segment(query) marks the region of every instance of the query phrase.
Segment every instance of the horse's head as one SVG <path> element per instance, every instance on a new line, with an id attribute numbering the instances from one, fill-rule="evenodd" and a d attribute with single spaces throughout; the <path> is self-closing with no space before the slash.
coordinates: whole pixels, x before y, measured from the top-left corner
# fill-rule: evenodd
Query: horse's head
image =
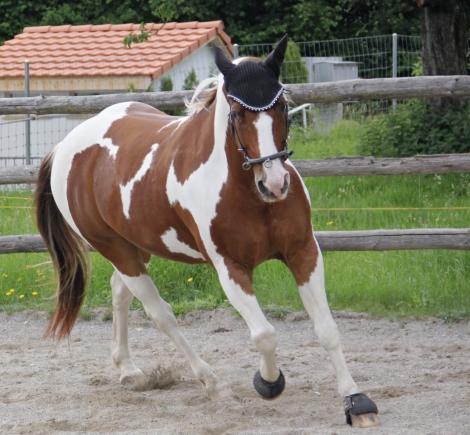
<path id="1" fill-rule="evenodd" d="M 229 128 L 233 137 L 245 159 L 243 168 L 247 170 L 253 169 L 256 186 L 263 200 L 267 202 L 274 202 L 286 198 L 289 189 L 290 179 L 289 173 L 284 166 L 284 161 L 293 153 L 287 150 L 288 128 L 289 124 L 287 103 L 283 94 L 285 90 L 279 82 L 279 77 L 287 46 L 287 34 L 264 61 L 258 60 L 243 60 L 236 64 L 232 63 L 218 47 L 214 47 L 216 64 L 224 76 L 224 93 L 229 105 Z"/>

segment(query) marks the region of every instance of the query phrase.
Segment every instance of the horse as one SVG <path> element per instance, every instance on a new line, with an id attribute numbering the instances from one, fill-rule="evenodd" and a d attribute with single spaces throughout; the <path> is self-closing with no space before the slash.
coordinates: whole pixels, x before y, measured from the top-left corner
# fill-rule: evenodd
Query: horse
<path id="1" fill-rule="evenodd" d="M 87 253 L 90 246 L 113 264 L 115 270 L 111 278 L 113 321 L 112 360 L 120 372 L 120 384 L 133 388 L 143 384 L 145 376 L 131 359 L 128 344 L 128 311 L 134 296 L 141 301 L 147 314 L 185 356 L 195 376 L 211 399 L 216 400 L 233 394 L 192 347 L 181 332 L 170 305 L 163 300 L 147 271 L 151 255 L 192 264 L 206 263 L 215 269 L 227 298 L 247 323 L 254 343 L 261 355 L 260 365 L 254 376 L 253 386 L 263 399 L 275 399 L 284 391 L 285 379 L 276 362 L 277 335 L 258 304 L 252 285 L 253 269 L 264 261 L 276 259 L 285 263 L 294 277 L 304 305 L 313 322 L 316 335 L 328 353 L 336 373 L 339 393 L 343 398 L 347 423 L 365 426 L 379 424 L 376 404 L 359 390 L 349 371 L 342 351 L 339 332 L 330 312 L 325 292 L 323 259 L 312 229 L 310 196 L 301 178 L 289 158 L 292 152 L 287 148 L 289 129 L 287 92 L 279 81 L 287 46 L 287 34 L 265 59 L 243 58 L 232 62 L 219 47 L 213 46 L 216 65 L 222 74 L 205 80 L 197 87 L 184 117 L 170 116 L 148 105 L 132 102 L 113 105 L 77 127 L 42 160 L 34 196 L 37 226 L 45 242 L 58 277 L 56 306 L 44 335 L 58 340 L 70 334 L 84 298 L 89 272 Z"/>

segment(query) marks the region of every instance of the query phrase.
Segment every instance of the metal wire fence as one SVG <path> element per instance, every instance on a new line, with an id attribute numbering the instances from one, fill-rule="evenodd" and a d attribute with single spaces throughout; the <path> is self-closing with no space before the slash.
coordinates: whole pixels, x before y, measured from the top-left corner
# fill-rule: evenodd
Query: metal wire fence
<path id="1" fill-rule="evenodd" d="M 396 35 L 381 36 L 324 41 L 313 41 L 290 44 L 281 74 L 282 83 L 301 83 L 359 78 L 409 77 L 419 66 L 421 47 L 420 37 Z M 60 82 L 42 83 L 43 90 L 37 84 L 29 95 L 85 95 L 152 90 L 156 91 L 165 90 L 165 81 L 160 80 L 147 89 L 147 83 L 119 82 L 119 78 L 107 78 L 94 77 L 79 79 L 64 79 Z M 40 116 L 29 121 L 30 129 L 29 140 L 31 148 L 29 154 L 31 164 L 39 162 L 52 147 L 59 142 L 76 126 L 91 116 L 71 115 Z M 293 115 L 301 119 L 313 121 L 318 129 L 328 131 L 338 119 L 349 118 L 358 119 L 384 112 L 391 107 L 392 101 L 376 100 L 353 103 L 339 103 L 311 106 L 307 117 L 305 111 Z M 0 116 L 0 165 L 22 165 L 26 163 L 27 121 L 24 116 Z M 172 80 L 172 90 L 179 90 L 192 81 L 199 82 L 215 72 L 215 66 L 198 62 L 184 66 Z M 235 46 L 236 55 L 264 57 L 272 50 L 273 44 Z M 24 92 L 18 83 L 12 92 L 0 92 L 0 97 L 23 96 Z"/>

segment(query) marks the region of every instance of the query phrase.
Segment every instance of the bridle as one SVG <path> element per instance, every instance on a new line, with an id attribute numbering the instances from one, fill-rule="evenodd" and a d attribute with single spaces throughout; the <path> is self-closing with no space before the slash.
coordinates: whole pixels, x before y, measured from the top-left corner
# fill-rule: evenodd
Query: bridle
<path id="1" fill-rule="evenodd" d="M 286 119 L 286 138 L 284 142 L 284 149 L 280 152 L 272 154 L 268 156 L 252 159 L 249 156 L 247 151 L 243 145 L 241 141 L 237 130 L 235 126 L 234 118 L 230 104 L 230 109 L 228 115 L 229 120 L 231 127 L 232 135 L 236 134 L 235 135 L 237 139 L 239 147 L 238 151 L 239 151 L 244 155 L 245 161 L 242 166 L 243 169 L 247 170 L 251 169 L 254 164 L 259 164 L 263 163 L 264 167 L 268 168 L 272 167 L 272 161 L 279 158 L 283 158 L 285 160 L 295 152 L 292 150 L 288 150 L 289 129 L 290 125 L 290 120 L 286 109 L 285 121 Z"/>

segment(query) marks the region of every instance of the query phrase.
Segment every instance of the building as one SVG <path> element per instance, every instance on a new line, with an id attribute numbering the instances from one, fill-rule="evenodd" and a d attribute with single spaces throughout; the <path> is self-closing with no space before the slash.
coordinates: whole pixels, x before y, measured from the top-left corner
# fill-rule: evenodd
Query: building
<path id="1" fill-rule="evenodd" d="M 211 43 L 224 47 L 228 55 L 232 52 L 231 39 L 225 32 L 222 21 L 155 24 L 146 24 L 145 29 L 154 33 L 149 40 L 126 48 L 122 41 L 131 32 L 140 34 L 139 24 L 26 27 L 22 33 L 0 47 L 0 98 L 23 97 L 25 93 L 25 59 L 29 62 L 30 96 L 45 95 L 64 96 L 93 95 L 125 92 L 160 91 L 163 78 L 171 78 L 172 90 L 181 90 L 189 74 L 195 75 L 198 82 L 217 72 L 213 59 Z M 28 161 L 38 163 L 46 153 L 89 115 L 39 116 L 27 121 L 23 115 L 0 116 L 0 165 L 21 165 Z"/>
<path id="2" fill-rule="evenodd" d="M 173 90 L 181 90 L 188 75 L 193 69 L 199 81 L 210 76 L 215 70 L 210 44 L 214 43 L 228 48 L 229 53 L 232 49 L 230 37 L 225 33 L 222 21 L 198 22 L 156 24 L 150 23 L 145 26 L 146 31 L 159 32 L 150 37 L 148 41 L 126 48 L 123 43 L 124 38 L 131 32 L 140 33 L 138 24 L 59 26 L 28 27 L 20 34 L 0 47 L 0 97 L 15 97 L 24 96 L 24 67 L 25 59 L 29 61 L 31 95 L 83 95 L 131 91 L 160 90 L 161 78 L 170 77 L 173 83 Z"/>

